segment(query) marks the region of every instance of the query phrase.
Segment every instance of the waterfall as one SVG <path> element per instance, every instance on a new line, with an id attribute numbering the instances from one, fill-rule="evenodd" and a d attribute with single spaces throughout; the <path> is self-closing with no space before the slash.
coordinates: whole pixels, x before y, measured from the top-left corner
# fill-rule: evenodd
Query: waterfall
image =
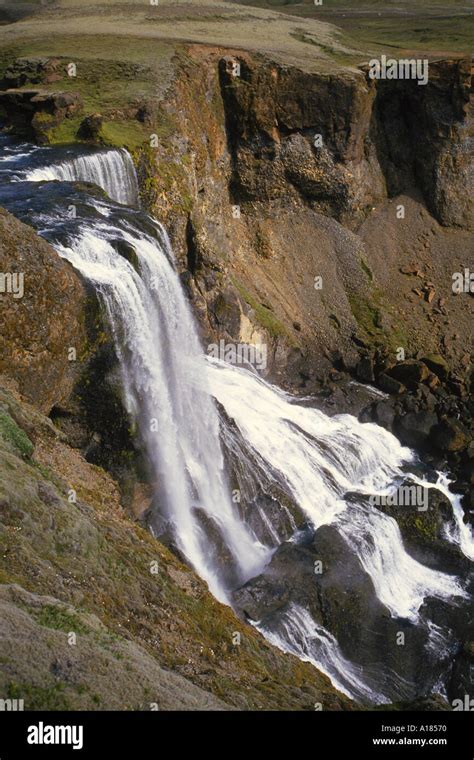
<path id="1" fill-rule="evenodd" d="M 428 597 L 451 603 L 468 598 L 463 584 L 455 577 L 425 566 L 413 558 L 405 549 L 398 522 L 369 503 L 367 495 L 381 493 L 406 477 L 406 470 L 414 460 L 413 452 L 401 446 L 394 436 L 375 424 L 362 424 L 347 413 L 330 418 L 318 410 L 300 405 L 288 394 L 243 369 L 208 358 L 208 375 L 212 394 L 225 410 L 225 419 L 237 427 L 241 459 L 258 464 L 260 480 L 279 485 L 315 527 L 331 524 L 338 530 L 372 581 L 375 593 L 394 618 L 399 618 L 428 629 L 428 656 L 441 663 L 445 657 L 445 642 L 442 636 L 434 637 L 432 622 L 420 619 L 420 608 Z M 271 627 L 257 620 L 255 626 L 276 646 L 312 663 L 328 676 L 341 691 L 362 702 L 381 703 L 413 698 L 413 686 L 401 674 L 381 663 L 362 667 L 349 661 L 342 652 L 335 637 L 313 619 L 308 609 L 290 602 L 277 616 L 273 615 Z M 441 482 L 437 486 L 419 480 L 428 488 L 439 487 L 452 503 L 457 530 L 451 538 L 469 557 L 474 549 L 472 535 L 463 523 L 458 497 L 454 497 Z M 233 431 L 228 436 L 233 443 L 237 434 Z"/>
<path id="2" fill-rule="evenodd" d="M 72 157 L 59 163 L 39 167 L 27 172 L 24 178 L 29 181 L 79 181 L 92 183 L 102 188 L 112 200 L 125 205 L 134 206 L 138 204 L 139 193 L 136 175 L 132 159 L 126 150 L 106 150 Z"/>
<path id="3" fill-rule="evenodd" d="M 153 479 L 160 484 L 161 501 L 179 549 L 220 599 L 226 599 L 226 592 L 211 551 L 226 550 L 233 565 L 235 583 L 241 583 L 260 571 L 268 560 L 269 550 L 251 533 L 240 519 L 231 499 L 225 473 L 225 465 L 219 438 L 219 418 L 206 385 L 206 369 L 193 320 L 173 264 L 172 253 L 163 229 L 156 223 L 156 239 L 126 222 L 121 228 L 105 221 L 91 224 L 66 245 L 56 244 L 59 254 L 65 258 L 93 284 L 104 305 L 113 334 L 120 362 L 126 407 L 139 429 L 154 471 Z M 119 239 L 134 249 L 138 258 L 137 269 L 117 252 L 113 245 Z M 212 547 L 206 533 L 206 527 L 218 532 L 220 545 Z"/>
<path id="4" fill-rule="evenodd" d="M 441 600 L 462 599 L 467 594 L 459 579 L 423 565 L 406 552 L 397 522 L 368 502 L 368 495 L 383 492 L 404 478 L 415 456 L 385 430 L 373 424 L 362 424 L 349 414 L 331 417 L 298 401 L 250 372 L 204 356 L 190 309 L 182 290 L 169 241 L 161 225 L 141 212 L 100 200 L 72 187 L 79 217 L 66 220 L 67 190 L 55 183 L 37 199 L 30 183 L 41 180 L 86 181 L 101 185 L 116 202 L 133 205 L 137 197 L 137 184 L 132 161 L 125 151 L 101 151 L 23 172 L 24 200 L 3 184 L 3 203 L 34 225 L 94 287 L 108 320 L 120 366 L 125 407 L 139 434 L 157 493 L 150 524 L 155 534 L 170 533 L 176 545 L 218 598 L 229 603 L 232 591 L 262 572 L 283 540 L 266 509 L 258 506 L 262 529 L 251 527 L 241 506 L 231 496 L 222 440 L 237 462 L 243 479 L 250 483 L 248 491 L 256 494 L 258 478 L 278 485 L 314 528 L 331 524 L 339 531 L 373 583 L 375 593 L 390 615 L 418 625 L 422 603 L 429 597 Z M 362 669 L 344 656 L 334 635 L 315 622 L 306 608 L 293 603 L 285 608 L 273 630 L 256 620 L 255 626 L 274 644 L 318 666 L 343 692 L 358 699 L 378 702 L 387 701 L 377 686 L 376 666 Z M 451 502 L 456 523 L 449 537 L 469 556 L 473 551 L 472 534 L 463 523 L 460 501 L 450 493 L 445 479 L 438 485 Z M 409 690 L 402 678 L 391 672 L 395 693 L 404 696 Z M 444 646 L 443 632 L 431 627 L 430 647 Z M 296 524 L 285 506 L 277 504 L 295 535 Z M 7 166 L 2 177 L 15 180 Z M 17 151 L 23 158 L 28 150 L 23 144 Z"/>

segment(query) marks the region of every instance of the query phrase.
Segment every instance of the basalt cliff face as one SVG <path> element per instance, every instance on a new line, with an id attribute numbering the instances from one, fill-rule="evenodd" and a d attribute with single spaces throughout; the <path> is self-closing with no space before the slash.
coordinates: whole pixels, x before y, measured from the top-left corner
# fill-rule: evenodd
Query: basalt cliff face
<path id="1" fill-rule="evenodd" d="M 439 299 L 449 297 L 453 273 L 466 261 L 467 230 L 472 229 L 472 113 L 470 99 L 470 61 L 432 62 L 429 85 L 423 87 L 414 82 L 372 82 L 361 70 L 332 76 L 305 72 L 239 53 L 192 48 L 166 109 L 179 125 L 181 135 L 174 136 L 171 145 L 159 145 L 154 155 L 156 192 L 145 196 L 160 217 L 169 217 L 169 227 L 206 334 L 243 340 L 260 333 L 272 348 L 269 372 L 294 383 L 341 360 L 347 368 L 355 368 L 359 355 L 357 339 L 374 346 L 403 346 L 408 356 L 419 350 L 440 351 L 429 317 L 438 322 L 435 310 Z M 411 290 L 435 279 L 429 314 Z M 177 204 L 186 198 L 190 208 L 187 218 L 174 215 L 173 190 L 177 190 Z M 185 165 L 185 178 L 172 177 L 170 192 L 163 192 L 163 180 Z M 400 271 L 414 265 L 422 276 L 414 279 Z M 446 261 L 447 272 L 436 272 L 438 259 Z M 459 301 L 460 311 L 470 308 L 469 298 Z M 404 204 L 404 218 L 397 218 L 397 206 Z"/>

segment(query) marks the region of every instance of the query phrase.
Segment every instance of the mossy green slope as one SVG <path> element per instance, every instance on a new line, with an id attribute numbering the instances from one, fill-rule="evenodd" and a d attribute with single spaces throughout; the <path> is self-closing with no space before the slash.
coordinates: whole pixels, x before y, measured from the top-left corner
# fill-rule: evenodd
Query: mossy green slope
<path id="1" fill-rule="evenodd" d="M 149 709 L 152 702 L 164 709 L 292 709 L 313 710 L 316 702 L 326 709 L 350 709 L 350 704 L 315 668 L 271 647 L 257 631 L 236 618 L 231 609 L 217 602 L 197 576 L 162 545 L 123 512 L 115 484 L 105 472 L 85 462 L 77 451 L 68 447 L 50 421 L 9 392 L 1 390 L 2 430 L 0 437 L 0 588 L 2 655 L 0 666 L 0 698 L 26 698 L 26 709 Z M 35 439 L 35 449 L 25 444 L 28 437 L 11 418 L 13 414 Z M 70 633 L 76 636 L 76 643 L 70 644 Z"/>

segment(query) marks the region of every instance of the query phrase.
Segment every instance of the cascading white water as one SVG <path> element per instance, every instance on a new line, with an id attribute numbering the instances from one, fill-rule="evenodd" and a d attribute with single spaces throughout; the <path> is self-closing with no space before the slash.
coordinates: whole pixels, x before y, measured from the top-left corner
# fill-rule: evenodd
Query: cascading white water
<path id="1" fill-rule="evenodd" d="M 355 665 L 346 659 L 341 652 L 337 640 L 324 627 L 316 624 L 307 610 L 297 604 L 291 604 L 288 609 L 282 616 L 280 622 L 281 633 L 277 634 L 261 625 L 256 626 L 272 644 L 284 651 L 293 653 L 304 661 L 310 662 L 329 677 L 336 688 L 348 696 L 366 702 L 380 703 L 384 701 L 374 689 L 367 685 L 367 671 L 361 667 Z"/>
<path id="2" fill-rule="evenodd" d="M 435 488 L 445 495 L 451 503 L 455 520 L 454 533 L 450 526 L 446 526 L 446 536 L 451 542 L 459 544 L 465 556 L 474 562 L 474 543 L 472 531 L 470 525 L 463 520 L 463 510 L 461 502 L 461 496 L 458 494 L 453 494 L 449 489 L 450 481 L 445 473 L 438 472 L 438 478 L 436 484 L 427 484 L 426 481 L 414 480 L 425 488 Z"/>
<path id="3" fill-rule="evenodd" d="M 242 522 L 230 497 L 219 433 L 219 418 L 205 381 L 206 369 L 193 319 L 173 264 L 173 255 L 166 234 L 159 224 L 148 218 L 147 225 L 155 234 L 149 234 L 132 218 L 120 220 L 120 224 L 106 220 L 112 210 L 92 197 L 89 204 L 105 218 L 101 221 L 91 219 L 81 223 L 78 233 L 70 236 L 68 245 L 54 241 L 55 247 L 95 288 L 105 307 L 120 362 L 126 407 L 131 417 L 138 425 L 160 492 L 160 500 L 178 547 L 209 585 L 214 594 L 224 601 L 227 597 L 205 529 L 216 531 L 236 583 L 243 583 L 264 567 L 271 553 Z M 131 204 L 137 199 L 137 180 L 131 156 L 125 151 L 111 150 L 88 154 L 31 171 L 20 171 L 15 179 L 30 181 L 52 180 L 93 182 L 106 190 L 113 199 Z M 120 242 L 135 252 L 137 269 L 114 248 Z M 41 229 L 54 229 L 55 219 L 41 213 Z"/>
<path id="4" fill-rule="evenodd" d="M 349 414 L 330 418 L 320 411 L 295 404 L 288 395 L 252 374 L 214 359 L 208 359 L 211 391 L 237 425 L 244 440 L 268 469 L 269 476 L 277 472 L 294 500 L 316 527 L 333 522 L 354 550 L 372 580 L 379 599 L 396 615 L 414 620 L 425 597 L 449 598 L 466 594 L 456 578 L 426 567 L 406 553 L 397 522 L 371 505 L 344 500 L 345 492 L 375 493 L 402 476 L 401 465 L 413 458 L 410 450 L 402 447 L 394 436 L 375 424 L 362 424 Z"/>
<path id="5" fill-rule="evenodd" d="M 337 528 L 372 580 L 376 594 L 394 616 L 417 622 L 421 605 L 428 596 L 448 600 L 467 595 L 457 578 L 424 566 L 406 553 L 397 521 L 367 503 L 367 495 L 383 492 L 403 477 L 401 466 L 413 460 L 413 452 L 401 446 L 394 436 L 375 424 L 362 424 L 348 414 L 330 418 L 320 411 L 296 404 L 295 399 L 252 374 L 208 357 L 208 372 L 211 391 L 238 429 L 249 459 L 255 459 L 268 480 L 284 485 L 288 493 L 316 528 L 330 522 Z M 273 644 L 314 664 L 329 676 L 335 685 L 348 695 L 359 700 L 380 703 L 392 701 L 386 694 L 410 697 L 410 685 L 394 671 L 384 673 L 385 688 L 381 689 L 376 675 L 349 662 L 343 655 L 335 638 L 312 618 L 309 611 L 292 603 L 280 616 L 275 630 L 255 624 Z M 458 530 L 453 538 L 467 554 L 473 550 L 473 539 L 457 514 Z M 455 497 L 444 487 L 444 492 L 452 502 L 455 516 Z M 351 493 L 351 499 L 344 499 L 347 492 Z"/>
<path id="6" fill-rule="evenodd" d="M 105 190 L 111 199 L 122 204 L 132 206 L 137 205 L 139 196 L 138 184 L 134 167 L 130 154 L 125 150 L 106 150 L 80 156 L 76 156 L 59 163 L 37 168 L 27 172 L 24 178 L 29 181 L 80 181 L 93 183 Z"/>
<path id="7" fill-rule="evenodd" d="M 337 525 L 347 542 L 357 554 L 364 568 L 371 578 L 380 601 L 384 603 L 394 616 L 410 619 L 415 623 L 418 619 L 418 611 L 427 596 L 448 599 L 457 596 L 466 596 L 456 578 L 426 567 L 411 557 L 405 550 L 399 527 L 395 519 L 370 506 L 351 504 L 350 514 L 346 514 L 337 521 Z"/>
<path id="8" fill-rule="evenodd" d="M 214 404 L 204 382 L 205 367 L 193 320 L 171 260 L 172 255 L 164 231 L 156 225 L 162 243 L 129 225 L 122 230 L 104 221 L 82 231 L 69 246 L 56 245 L 58 252 L 93 283 L 105 306 L 114 336 L 121 367 L 126 404 L 129 413 L 138 423 L 160 486 L 160 492 L 179 547 L 197 571 L 208 583 L 213 593 L 223 600 L 226 596 L 197 513 L 198 508 L 217 527 L 235 563 L 239 580 L 243 582 L 260 571 L 268 560 L 269 552 L 256 538 L 240 519 L 232 503 L 226 481 L 224 461 L 219 439 L 219 421 Z M 118 238 L 134 248 L 138 258 L 140 274 L 112 245 Z"/>

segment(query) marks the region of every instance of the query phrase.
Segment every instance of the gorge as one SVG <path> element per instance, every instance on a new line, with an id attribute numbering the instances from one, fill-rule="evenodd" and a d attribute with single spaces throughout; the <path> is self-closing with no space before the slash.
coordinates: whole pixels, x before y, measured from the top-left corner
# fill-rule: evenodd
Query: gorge
<path id="1" fill-rule="evenodd" d="M 390 493 L 400 483 L 414 481 L 436 491 L 437 474 L 422 469 L 415 456 L 384 429 L 345 414 L 330 417 L 282 391 L 247 370 L 205 356 L 175 268 L 174 257 L 166 233 L 159 223 L 133 207 L 137 184 L 131 160 L 126 151 L 79 152 L 56 163 L 55 150 L 3 139 L 0 203 L 39 231 L 94 289 L 105 314 L 120 370 L 124 406 L 144 449 L 151 482 L 160 484 L 157 496 L 147 514 L 147 524 L 158 539 L 164 534 L 221 600 L 243 611 L 271 642 L 315 664 L 347 696 L 367 704 L 413 700 L 432 688 L 445 695 L 453 650 L 452 631 L 467 600 L 467 574 L 460 558 L 455 562 L 456 574 L 446 573 L 416 561 L 405 549 L 396 520 L 373 505 L 374 494 Z M 342 622 L 319 606 L 328 592 L 317 580 L 316 561 L 335 567 L 319 537 L 329 530 L 341 554 L 339 562 L 356 564 L 363 590 L 350 589 L 359 609 L 350 623 L 363 631 L 369 614 L 377 631 L 377 645 L 363 634 L 349 642 L 336 639 Z M 442 487 L 453 511 L 445 520 L 445 538 L 473 559 L 474 545 L 455 496 Z M 90 195 L 86 182 L 101 186 L 111 197 Z M 288 591 L 280 590 L 290 567 L 293 576 Z M 231 472 L 233 492 L 240 496 L 236 504 L 231 496 Z M 331 631 L 322 624 L 325 618 L 331 620 Z M 30 161 L 48 166 L 31 169 Z M 396 653 L 406 645 L 408 656 Z M 283 554 L 296 554 L 285 563 Z"/>

